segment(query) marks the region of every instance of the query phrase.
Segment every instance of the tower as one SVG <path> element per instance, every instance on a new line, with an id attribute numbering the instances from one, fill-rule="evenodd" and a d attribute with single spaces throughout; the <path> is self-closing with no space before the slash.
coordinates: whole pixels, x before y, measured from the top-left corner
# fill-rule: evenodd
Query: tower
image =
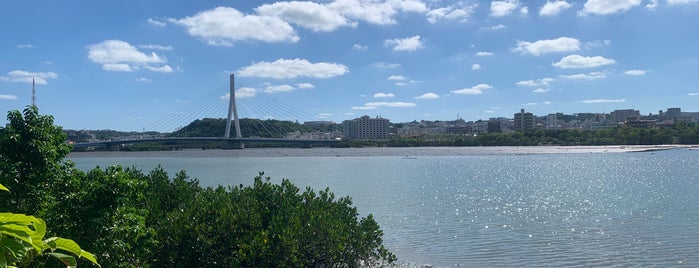
<path id="1" fill-rule="evenodd" d="M 32 82 L 32 103 L 31 105 L 35 107 L 36 107 L 36 99 L 35 84 L 35 80 L 33 77 Z"/>
<path id="2" fill-rule="evenodd" d="M 236 129 L 236 138 L 240 138 L 242 137 L 240 128 L 238 115 L 237 111 L 235 93 L 234 74 L 231 74 L 230 77 L 229 101 L 229 107 L 224 138 L 230 138 L 231 117 L 233 116 L 234 121 L 234 125 Z"/>

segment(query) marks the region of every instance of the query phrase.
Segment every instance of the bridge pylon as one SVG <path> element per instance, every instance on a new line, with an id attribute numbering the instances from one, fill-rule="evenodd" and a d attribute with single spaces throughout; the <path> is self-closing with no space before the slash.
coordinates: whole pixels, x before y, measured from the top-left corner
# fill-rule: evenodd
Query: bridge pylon
<path id="1" fill-rule="evenodd" d="M 234 74 L 231 74 L 230 77 L 229 102 L 229 106 L 226 124 L 226 127 L 224 135 L 225 138 L 230 138 L 231 120 L 233 116 L 234 125 L 236 132 L 235 138 L 242 138 L 239 121 L 237 110 L 235 92 L 235 79 Z M 239 141 L 231 143 L 231 148 L 244 149 L 244 144 Z"/>

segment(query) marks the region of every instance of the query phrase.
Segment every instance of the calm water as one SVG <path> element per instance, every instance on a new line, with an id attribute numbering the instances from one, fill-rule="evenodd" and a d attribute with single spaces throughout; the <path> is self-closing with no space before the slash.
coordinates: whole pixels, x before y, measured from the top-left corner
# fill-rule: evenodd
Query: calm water
<path id="1" fill-rule="evenodd" d="M 118 163 L 128 166 L 135 165 L 148 171 L 160 163 L 172 174 L 183 168 L 205 186 L 251 184 L 254 176 L 262 170 L 276 181 L 286 177 L 300 187 L 310 186 L 316 189 L 328 187 L 339 196 L 350 195 L 362 214 L 372 213 L 385 232 L 384 243 L 403 263 L 413 265 L 430 264 L 436 266 L 498 267 L 653 266 L 699 267 L 699 150 L 676 149 L 649 153 L 568 154 L 421 156 L 407 158 L 403 156 L 323 157 L 84 157 L 71 158 L 81 170 Z"/>

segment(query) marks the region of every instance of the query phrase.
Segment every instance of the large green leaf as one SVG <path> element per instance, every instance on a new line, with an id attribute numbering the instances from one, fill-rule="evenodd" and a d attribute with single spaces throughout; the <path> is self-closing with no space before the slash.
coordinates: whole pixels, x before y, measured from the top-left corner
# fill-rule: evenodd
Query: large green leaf
<path id="1" fill-rule="evenodd" d="M 56 252 L 52 252 L 47 254 L 56 258 L 66 265 L 67 268 L 73 268 L 77 267 L 77 262 L 75 258 L 73 256 L 61 253 Z"/>
<path id="2" fill-rule="evenodd" d="M 100 266 L 97 261 L 95 255 L 87 251 L 81 249 L 77 243 L 70 239 L 63 238 L 57 237 L 52 237 L 43 241 L 53 250 L 59 249 L 73 254 L 81 258 L 84 258 L 93 263 Z"/>

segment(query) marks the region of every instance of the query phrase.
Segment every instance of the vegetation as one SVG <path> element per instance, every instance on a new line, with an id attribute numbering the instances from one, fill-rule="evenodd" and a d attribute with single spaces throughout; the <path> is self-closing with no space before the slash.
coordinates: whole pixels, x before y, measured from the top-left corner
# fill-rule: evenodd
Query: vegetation
<path id="1" fill-rule="evenodd" d="M 75 243 L 57 237 L 42 241 L 47 245 L 37 245 L 34 252 L 41 253 L 49 249 L 63 249 L 80 257 L 75 264 L 95 263 L 86 252 L 76 251 L 75 242 L 91 250 L 104 267 L 356 267 L 362 265 L 378 265 L 395 261 L 395 256 L 382 246 L 382 231 L 371 215 L 360 218 L 349 197 L 337 198 L 327 189 L 317 192 L 309 188 L 302 192 L 287 179 L 276 185 L 260 174 L 251 186 L 204 188 L 195 180 L 189 179 L 183 170 L 171 179 L 161 167 L 146 174 L 137 169 L 112 166 L 103 169 L 98 167 L 88 172 L 78 171 L 72 163 L 63 160 L 69 150 L 60 127 L 54 126 L 52 117 L 40 115 L 35 107 L 29 107 L 21 114 L 16 111 L 8 113 L 8 127 L 0 131 L 0 182 L 20 188 L 23 194 L 13 193 L 14 203 L 9 199 L 0 199 L 4 204 L 19 208 L 23 213 L 38 215 L 52 227 L 51 231 L 73 238 Z M 18 227 L 40 233 L 45 229 L 41 219 L 22 215 L 24 223 Z M 63 265 L 51 259 L 40 258 L 34 262 L 49 267 Z M 14 251 L 0 256 L 13 261 L 28 255 Z M 4 219 L 0 213 L 0 224 L 15 223 Z"/>
<path id="2" fill-rule="evenodd" d="M 333 124 L 318 125 L 300 124 L 297 122 L 276 120 L 270 119 L 266 120 L 247 118 L 243 118 L 239 120 L 242 136 L 247 137 L 282 138 L 288 133 L 298 131 L 305 133 L 314 132 L 324 132 L 341 131 L 341 125 Z M 186 126 L 172 133 L 170 136 L 177 137 L 221 137 L 225 131 L 226 119 L 220 118 L 205 118 L 195 120 Z M 234 126 L 231 126 L 231 133 L 235 133 Z"/>

